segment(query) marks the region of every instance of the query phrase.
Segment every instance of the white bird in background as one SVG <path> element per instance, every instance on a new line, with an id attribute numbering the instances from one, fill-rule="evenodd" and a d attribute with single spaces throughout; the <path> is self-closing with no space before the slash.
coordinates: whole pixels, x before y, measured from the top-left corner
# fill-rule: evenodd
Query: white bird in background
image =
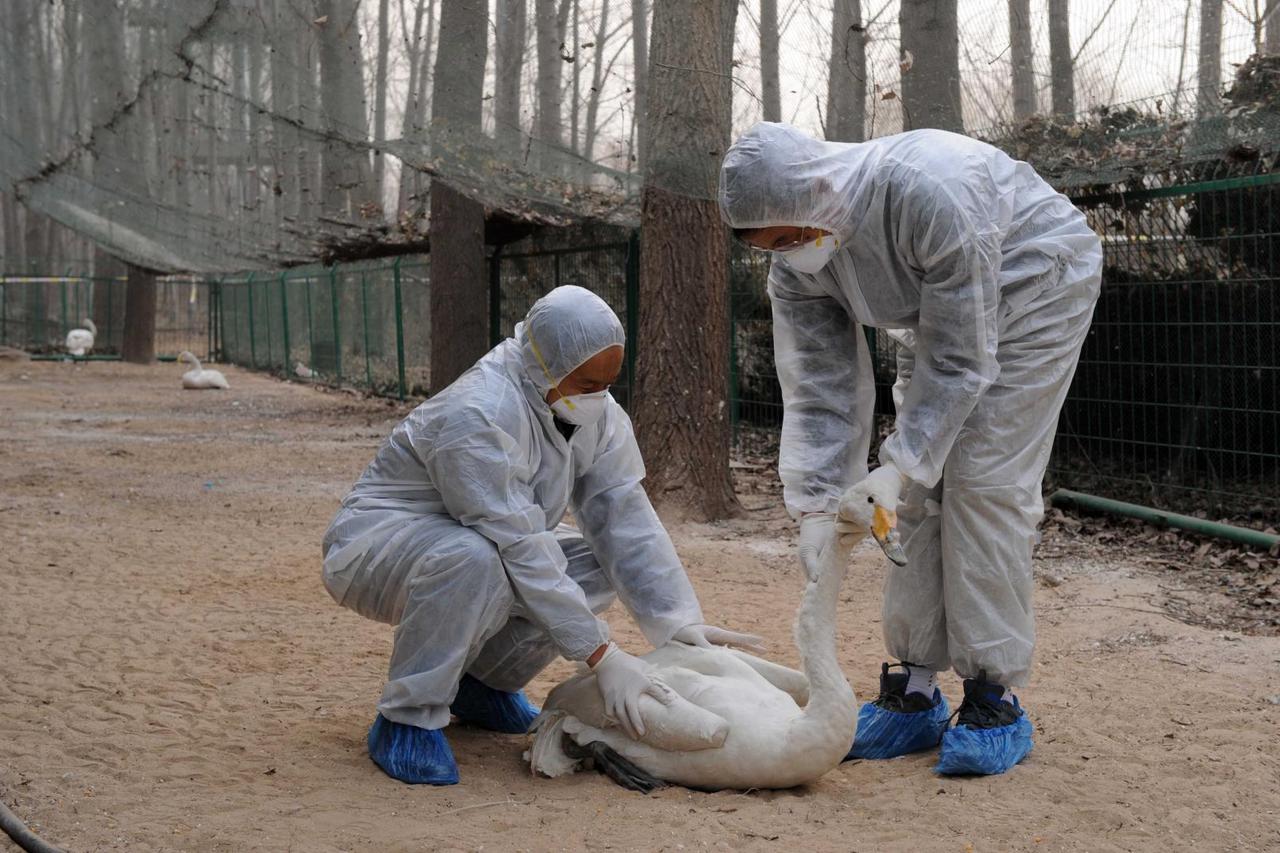
<path id="1" fill-rule="evenodd" d="M 97 332 L 96 326 L 90 318 L 84 318 L 83 322 L 87 328 L 76 328 L 68 332 L 65 341 L 65 347 L 72 356 L 83 356 L 93 348 Z"/>
<path id="2" fill-rule="evenodd" d="M 297 361 L 294 367 L 294 371 L 297 376 L 304 379 L 312 379 L 316 378 L 320 375 L 300 361 Z"/>
<path id="3" fill-rule="evenodd" d="M 183 351 L 177 358 L 177 362 L 193 364 L 194 368 L 184 373 L 182 377 L 182 386 L 187 389 L 229 389 L 229 383 L 221 372 L 213 369 L 203 369 L 198 358 L 188 351 Z"/>
<path id="4" fill-rule="evenodd" d="M 701 789 L 785 788 L 814 781 L 839 765 L 854 740 L 857 710 L 854 693 L 842 672 L 836 652 L 836 613 L 839 589 L 846 572 L 850 542 L 841 545 L 835 536 L 825 551 L 819 579 L 808 584 L 797 616 L 796 637 L 804 672 L 798 672 L 739 651 L 669 643 L 643 656 L 653 675 L 671 690 L 666 704 L 647 695 L 640 699 L 646 734 L 633 741 L 605 714 L 594 674 L 586 671 L 552 689 L 534 726 L 534 739 L 527 756 L 533 770 L 552 778 L 576 771 L 588 757 L 616 783 L 637 790 L 648 790 L 665 782 Z"/>

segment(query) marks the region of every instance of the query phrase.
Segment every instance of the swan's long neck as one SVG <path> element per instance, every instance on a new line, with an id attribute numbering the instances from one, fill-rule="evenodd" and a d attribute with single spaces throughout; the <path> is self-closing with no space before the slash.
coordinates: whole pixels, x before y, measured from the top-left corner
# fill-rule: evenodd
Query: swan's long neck
<path id="1" fill-rule="evenodd" d="M 802 659 L 802 667 L 810 683 L 809 702 L 802 711 L 806 724 L 825 730 L 832 726 L 838 729 L 837 734 L 852 739 L 853 730 L 850 720 L 856 717 L 854 693 L 839 665 L 836 650 L 836 620 L 839 592 L 847 570 L 849 550 L 834 543 L 826 555 L 819 580 L 807 585 L 798 614 L 795 631 L 797 645 Z"/>
<path id="2" fill-rule="evenodd" d="M 201 372 L 203 368 L 201 363 L 199 359 L 191 353 L 190 358 L 190 363 L 194 364 L 193 369 L 196 372 Z"/>
<path id="3" fill-rule="evenodd" d="M 84 322 L 87 328 L 94 337 L 96 338 L 98 331 L 94 323 L 91 318 L 85 318 Z"/>

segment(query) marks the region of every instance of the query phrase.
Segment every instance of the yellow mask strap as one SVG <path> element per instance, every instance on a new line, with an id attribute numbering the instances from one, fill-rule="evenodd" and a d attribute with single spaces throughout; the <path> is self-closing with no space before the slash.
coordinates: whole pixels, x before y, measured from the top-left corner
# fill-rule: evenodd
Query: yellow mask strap
<path id="1" fill-rule="evenodd" d="M 548 368 L 532 335 L 528 333 L 527 337 L 531 350 L 544 374 L 553 387 L 561 396 L 569 410 L 575 410 L 576 408 L 564 393 L 558 388 L 558 384 L 551 375 Z"/>

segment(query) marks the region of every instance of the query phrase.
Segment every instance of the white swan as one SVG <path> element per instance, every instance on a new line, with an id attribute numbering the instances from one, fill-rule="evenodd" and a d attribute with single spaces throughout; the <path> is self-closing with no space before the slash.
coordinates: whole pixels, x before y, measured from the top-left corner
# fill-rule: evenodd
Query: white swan
<path id="1" fill-rule="evenodd" d="M 83 356 L 93 348 L 98 331 L 91 318 L 84 318 L 83 322 L 87 328 L 76 328 L 68 332 L 65 341 L 65 347 L 72 356 Z"/>
<path id="2" fill-rule="evenodd" d="M 534 739 L 528 755 L 533 771 L 552 777 L 576 771 L 587 756 L 593 758 L 609 776 L 624 786 L 646 791 L 660 781 L 701 789 L 787 788 L 815 780 L 840 764 L 853 742 L 858 717 L 854 692 L 840 669 L 836 655 L 835 626 L 838 591 L 847 570 L 849 549 L 832 539 L 818 580 L 807 584 L 797 618 L 795 634 L 804 674 L 735 650 L 687 646 L 672 642 L 642 657 L 676 696 L 669 706 L 645 695 L 640 701 L 647 734 L 638 741 L 630 739 L 605 716 L 593 673 L 584 672 L 553 688 L 533 728 Z"/>
<path id="3" fill-rule="evenodd" d="M 183 351 L 177 358 L 177 362 L 194 364 L 194 368 L 184 373 L 182 377 L 182 387 L 188 389 L 229 389 L 229 383 L 220 371 L 211 369 L 203 369 L 198 358 L 188 351 Z"/>

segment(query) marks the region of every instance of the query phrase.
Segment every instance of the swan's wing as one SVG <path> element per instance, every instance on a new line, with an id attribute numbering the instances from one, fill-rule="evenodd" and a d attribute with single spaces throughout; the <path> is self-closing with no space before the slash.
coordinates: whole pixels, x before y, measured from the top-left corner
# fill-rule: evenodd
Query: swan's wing
<path id="1" fill-rule="evenodd" d="M 732 649 L 730 654 L 745 663 L 774 686 L 791 696 L 800 707 L 806 706 L 809 698 L 809 680 L 804 673 L 769 661 L 739 650 Z"/>
<path id="2" fill-rule="evenodd" d="M 639 741 L 664 751 L 695 751 L 720 747 L 728 736 L 729 724 L 723 717 L 696 704 L 699 674 L 691 671 L 669 668 L 655 673 L 661 678 L 670 678 L 674 699 L 667 705 L 648 695 L 640 698 L 640 715 L 647 731 Z M 562 683 L 552 690 L 543 706 L 543 713 L 564 712 L 573 718 L 565 730 L 572 735 L 586 727 L 598 730 L 616 730 L 616 724 L 606 714 L 594 674 L 582 673 Z M 618 730 L 618 737 L 626 737 Z"/>

